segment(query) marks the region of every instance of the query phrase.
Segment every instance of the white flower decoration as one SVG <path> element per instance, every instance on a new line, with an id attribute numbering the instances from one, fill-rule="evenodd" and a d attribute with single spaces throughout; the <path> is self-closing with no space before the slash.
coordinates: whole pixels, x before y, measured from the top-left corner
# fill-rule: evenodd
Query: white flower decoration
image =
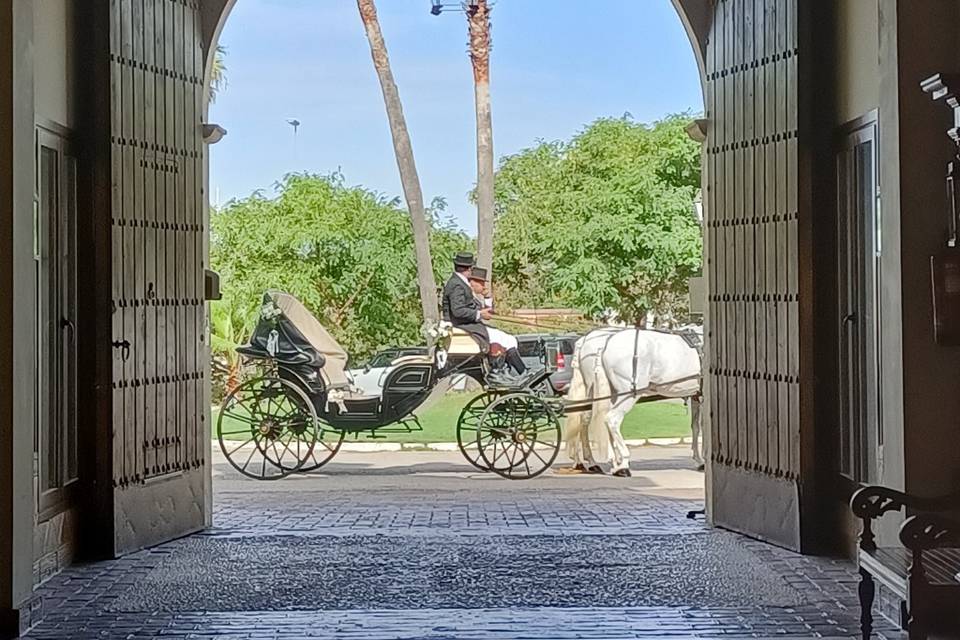
<path id="1" fill-rule="evenodd" d="M 275 322 L 283 314 L 282 310 L 272 301 L 263 304 L 261 308 L 261 317 L 264 321 L 271 322 Z"/>

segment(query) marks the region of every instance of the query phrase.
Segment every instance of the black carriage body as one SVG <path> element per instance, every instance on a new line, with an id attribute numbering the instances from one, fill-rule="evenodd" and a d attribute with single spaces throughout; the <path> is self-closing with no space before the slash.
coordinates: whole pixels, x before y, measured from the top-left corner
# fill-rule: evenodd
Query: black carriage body
<path id="1" fill-rule="evenodd" d="M 398 364 L 388 375 L 384 383 L 382 394 L 374 396 L 347 396 L 338 402 L 329 396 L 319 372 L 306 372 L 300 367 L 292 367 L 278 363 L 278 374 L 280 378 L 289 380 L 305 391 L 312 401 L 319 420 L 332 428 L 349 432 L 369 431 L 402 421 L 409 416 L 423 403 L 433 390 L 437 380 L 436 370 L 433 365 L 421 362 L 412 362 Z M 341 410 L 340 401 L 346 410 Z"/>
<path id="2" fill-rule="evenodd" d="M 440 376 L 432 358 L 403 357 L 388 374 L 380 395 L 358 395 L 350 392 L 350 384 L 331 380 L 324 368 L 330 360 L 318 350 L 317 336 L 298 327 L 284 308 L 297 314 L 303 323 L 307 312 L 294 297 L 278 292 L 267 292 L 263 297 L 261 315 L 248 344 L 237 349 L 238 353 L 246 357 L 270 362 L 275 366 L 278 377 L 296 385 L 311 399 L 319 420 L 332 428 L 349 432 L 368 431 L 402 421 L 421 405 L 433 390 Z M 320 338 L 329 340 L 336 349 L 341 349 L 325 332 Z M 310 315 L 306 320 L 316 322 Z"/>

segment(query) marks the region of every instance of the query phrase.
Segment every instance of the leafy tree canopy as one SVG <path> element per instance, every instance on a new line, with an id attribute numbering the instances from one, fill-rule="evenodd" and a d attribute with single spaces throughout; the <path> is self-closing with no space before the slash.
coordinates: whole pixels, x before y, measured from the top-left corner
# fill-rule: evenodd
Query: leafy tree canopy
<path id="1" fill-rule="evenodd" d="M 496 177 L 497 229 L 495 239 L 494 272 L 508 305 L 528 307 L 534 304 L 570 305 L 596 317 L 612 311 L 628 322 L 645 316 L 647 311 L 666 316 L 681 314 L 686 304 L 687 279 L 700 270 L 702 235 L 692 206 L 700 180 L 700 147 L 684 132 L 691 119 L 687 114 L 669 117 L 650 126 L 635 122 L 630 116 L 597 120 L 567 142 L 545 142 L 503 159 Z"/>
<path id="2" fill-rule="evenodd" d="M 211 264 L 221 275 L 223 300 L 215 304 L 230 309 L 217 315 L 231 318 L 234 333 L 246 336 L 256 320 L 263 291 L 270 289 L 284 290 L 299 298 L 352 356 L 364 356 L 386 346 L 421 344 L 421 314 L 410 221 L 407 213 L 396 202 L 362 188 L 347 186 L 341 174 L 326 175 L 290 174 L 277 185 L 277 197 L 269 198 L 260 193 L 232 202 L 212 214 Z M 450 256 L 470 246 L 469 239 L 440 217 L 445 203 L 435 199 L 431 212 L 431 242 L 435 272 L 439 277 L 449 272 Z"/>

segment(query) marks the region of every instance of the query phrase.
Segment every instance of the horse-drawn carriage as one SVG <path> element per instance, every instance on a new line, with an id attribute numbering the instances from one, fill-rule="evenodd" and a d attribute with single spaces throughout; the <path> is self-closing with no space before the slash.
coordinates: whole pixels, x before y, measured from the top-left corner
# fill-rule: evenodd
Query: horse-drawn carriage
<path id="1" fill-rule="evenodd" d="M 248 345 L 236 349 L 240 355 L 256 366 L 256 374 L 232 389 L 221 405 L 216 424 L 218 440 L 228 461 L 238 472 L 256 479 L 278 479 L 294 473 L 310 473 L 333 459 L 347 435 L 401 428 L 413 428 L 419 425 L 413 412 L 434 394 L 444 391 L 442 383 L 459 374 L 472 377 L 485 387 L 483 392 L 472 399 L 461 412 L 456 429 L 459 448 L 471 465 L 509 479 L 532 479 L 547 470 L 556 458 L 561 444 L 559 417 L 563 407 L 536 392 L 552 372 L 550 353 L 558 346 L 544 343 L 544 366 L 503 387 L 489 383 L 490 360 L 470 335 L 448 327 L 438 333 L 436 346 L 426 355 L 405 356 L 394 361 L 386 372 L 379 395 L 366 395 L 353 387 L 347 371 L 348 355 L 324 327 L 297 299 L 287 293 L 269 292 L 264 297 L 260 318 Z"/>

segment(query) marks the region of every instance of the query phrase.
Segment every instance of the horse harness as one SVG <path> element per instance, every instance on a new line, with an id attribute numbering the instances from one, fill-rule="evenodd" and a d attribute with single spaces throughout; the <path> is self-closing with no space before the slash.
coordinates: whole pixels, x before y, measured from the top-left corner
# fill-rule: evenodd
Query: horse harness
<path id="1" fill-rule="evenodd" d="M 695 331 L 690 330 L 680 331 L 670 331 L 659 329 L 655 329 L 650 331 L 671 335 L 679 336 L 688 346 L 696 351 L 702 366 L 703 356 L 703 345 L 702 340 Z M 639 355 L 638 351 L 640 328 L 634 328 L 634 342 L 632 364 L 632 375 L 631 379 L 632 389 L 632 396 L 636 397 L 643 389 L 637 389 L 637 374 L 639 363 Z M 620 333 L 629 329 L 607 327 L 595 329 L 587 334 L 588 337 L 591 333 L 602 331 L 606 333 L 603 349 L 604 351 L 612 338 Z M 702 373 L 691 376 L 688 376 L 671 381 L 667 384 L 676 384 L 695 379 L 701 381 L 695 397 L 699 399 L 702 394 Z M 613 394 L 606 398 L 595 398 L 590 402 L 611 399 Z M 659 396 L 652 396 L 650 400 L 659 399 Z"/>

